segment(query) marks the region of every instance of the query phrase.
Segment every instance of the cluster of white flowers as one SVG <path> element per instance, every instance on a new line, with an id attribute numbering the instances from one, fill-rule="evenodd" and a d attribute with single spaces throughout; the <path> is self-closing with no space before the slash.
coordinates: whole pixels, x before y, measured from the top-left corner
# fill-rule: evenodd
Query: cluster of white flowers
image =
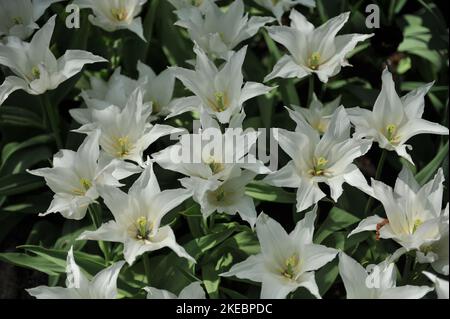
<path id="1" fill-rule="evenodd" d="M 258 16 L 248 17 L 242 0 L 234 1 L 225 12 L 212 0 L 196 1 L 171 0 L 178 18 L 176 25 L 186 29 L 193 42 L 196 55 L 193 69 L 172 66 L 157 76 L 148 65 L 138 62 L 138 80 L 123 75 L 117 68 L 107 82 L 91 77 L 91 88 L 80 93 L 86 107 L 71 110 L 70 114 L 81 126 L 76 131 L 87 136 L 77 151 L 62 149 L 54 156 L 51 168 L 40 168 L 29 172 L 44 178 L 55 196 L 47 211 L 41 215 L 58 212 L 65 218 L 79 220 L 85 217 L 88 208 L 101 198 L 114 217 L 94 230 L 83 232 L 77 239 L 123 243 L 123 261 L 116 262 L 89 281 L 75 262 L 72 248 L 67 256 L 67 287 L 37 287 L 27 291 L 36 298 L 117 298 L 116 280 L 124 264 L 132 265 L 141 255 L 166 247 L 191 263 L 196 262 L 177 241 L 171 226 L 161 224 L 165 215 L 189 198 L 198 203 L 205 219 L 215 213 L 237 214 L 255 230 L 261 249 L 260 253 L 232 266 L 223 276 L 232 276 L 262 283 L 261 298 L 283 298 L 302 286 L 321 299 L 314 272 L 338 256 L 340 274 L 349 298 L 420 298 L 433 289 L 427 286 L 397 286 L 395 264 L 400 255 L 414 251 L 418 263 L 430 263 L 438 274 L 448 275 L 448 205 L 442 210 L 443 174 L 440 169 L 434 179 L 423 186 L 419 185 L 408 168 L 404 166 L 393 188 L 373 178 L 370 185 L 354 161 L 368 152 L 376 141 L 380 148 L 391 151 L 413 163 L 405 143 L 416 134 L 448 134 L 448 128 L 422 119 L 424 97 L 432 84 L 419 88 L 400 98 L 396 92 L 391 73 L 386 68 L 382 75 L 383 86 L 372 110 L 343 107 L 339 99 L 324 105 L 314 95 L 309 109 L 294 106 L 286 107 L 290 117 L 297 124 L 294 131 L 280 129 L 276 140 L 291 160 L 279 170 L 271 171 L 259 160 L 225 163 L 223 154 L 203 153 L 201 163 L 174 163 L 171 154 L 184 151 L 180 142 L 147 157 L 143 153 L 160 137 L 177 133 L 186 138 L 186 130 L 165 124 L 152 124 L 191 111 L 201 116 L 200 135 L 210 128 L 242 128 L 245 101 L 277 89 L 260 83 L 244 81 L 242 69 L 247 50 L 241 43 L 255 35 L 259 29 L 278 20 L 280 25 L 266 27 L 270 37 L 288 50 L 264 80 L 317 76 L 322 83 L 339 73 L 341 67 L 349 66 L 345 56 L 361 41 L 368 39 L 372 34 L 337 34 L 348 20 L 351 13 L 344 13 L 316 28 L 299 12 L 291 8 L 299 3 L 314 8 L 314 0 L 284 1 L 255 1 L 273 12 L 276 19 Z M 85 51 L 68 51 L 58 60 L 49 49 L 56 16 L 52 17 L 28 42 L 24 42 L 38 27 L 36 21 L 53 1 L 0 1 L 0 36 L 4 37 L 0 47 L 0 63 L 12 72 L 0 87 L 0 105 L 13 91 L 21 89 L 36 96 L 53 89 L 80 71 L 85 64 L 108 61 Z M 342 195 L 344 182 L 381 202 L 387 218 L 376 215 L 363 220 L 349 235 L 364 231 L 376 231 L 377 239 L 394 239 L 402 248 L 378 265 L 381 286 L 368 287 L 367 281 L 373 275 L 345 253 L 313 242 L 318 202 L 327 196 L 318 185 L 327 184 L 333 202 Z M 278 222 L 256 209 L 252 198 L 245 193 L 245 187 L 259 174 L 267 174 L 263 182 L 278 187 L 296 188 L 296 212 L 309 210 L 289 234 Z M 146 0 L 74 0 L 80 7 L 92 9 L 91 23 L 108 31 L 128 29 L 144 39 L 139 13 Z M 242 131 L 233 145 L 227 145 L 226 130 L 223 135 L 225 152 L 239 153 L 241 158 L 253 156 L 248 152 L 258 139 L 258 133 Z M 194 282 L 183 290 L 178 297 L 167 291 L 146 286 L 148 298 L 206 298 L 199 282 Z M 153 163 L 186 176 L 180 180 L 182 188 L 161 190 L 153 169 Z M 448 297 L 448 282 L 426 271 L 440 297 Z M 173 92 L 176 78 L 194 95 L 174 99 Z M 134 174 L 140 175 L 126 193 L 120 189 L 123 180 Z M 281 14 L 290 10 L 290 26 L 281 25 Z"/>

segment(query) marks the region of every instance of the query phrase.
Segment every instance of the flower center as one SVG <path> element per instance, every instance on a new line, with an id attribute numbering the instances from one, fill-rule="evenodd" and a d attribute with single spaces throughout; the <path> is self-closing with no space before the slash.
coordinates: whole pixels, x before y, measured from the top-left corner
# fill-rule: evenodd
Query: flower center
<path id="1" fill-rule="evenodd" d="M 317 70 L 320 65 L 321 55 L 319 52 L 313 52 L 308 59 L 308 64 L 309 68 L 313 70 Z"/>
<path id="2" fill-rule="evenodd" d="M 118 157 L 123 157 L 128 156 L 133 148 L 133 146 L 131 142 L 129 140 L 128 136 L 124 136 L 117 139 L 115 145 L 114 145 L 117 151 L 117 153 L 116 151 Z"/>
<path id="3" fill-rule="evenodd" d="M 156 101 L 152 101 L 152 113 L 155 114 L 160 112 L 161 110 L 161 105 Z"/>
<path id="4" fill-rule="evenodd" d="M 35 66 L 31 69 L 31 80 L 34 80 L 40 78 L 40 71 L 39 67 Z"/>
<path id="5" fill-rule="evenodd" d="M 299 258 L 297 254 L 295 254 L 285 260 L 285 267 L 282 272 L 282 275 L 287 278 L 290 279 L 295 279 L 296 274 L 298 273 L 299 263 Z"/>
<path id="6" fill-rule="evenodd" d="M 226 110 L 229 104 L 227 94 L 223 92 L 218 92 L 214 93 L 214 100 L 208 99 L 209 105 L 212 110 L 216 112 L 222 112 Z"/>
<path id="7" fill-rule="evenodd" d="M 312 176 L 322 176 L 326 174 L 327 172 L 325 168 L 328 161 L 326 158 L 322 157 L 317 157 L 319 158 L 314 157 L 313 160 L 313 168 L 308 171 L 308 173 Z"/>
<path id="8" fill-rule="evenodd" d="M 212 174 L 214 175 L 223 171 L 225 168 L 224 164 L 218 161 L 211 156 L 209 159 L 205 160 L 204 163 L 208 165 L 211 170 Z"/>
<path id="9" fill-rule="evenodd" d="M 128 11 L 123 7 L 119 7 L 121 8 L 115 8 L 111 9 L 111 13 L 116 20 L 120 22 L 121 22 L 127 19 L 128 15 Z"/>
<path id="10" fill-rule="evenodd" d="M 12 20 L 15 25 L 19 25 L 23 24 L 23 19 L 19 16 L 12 18 Z"/>
<path id="11" fill-rule="evenodd" d="M 151 231 L 152 231 L 153 225 L 146 217 L 142 216 L 140 216 L 131 227 L 131 233 L 134 238 L 138 240 L 149 240 Z"/>
<path id="12" fill-rule="evenodd" d="M 388 140 L 391 144 L 398 144 L 400 140 L 400 136 L 397 135 L 397 126 L 393 124 L 390 124 L 386 126 L 386 136 Z"/>
<path id="13" fill-rule="evenodd" d="M 412 233 L 415 233 L 419 227 L 423 224 L 423 221 L 419 219 L 417 219 L 414 221 L 413 230 L 412 228 Z"/>
<path id="14" fill-rule="evenodd" d="M 84 196 L 88 190 L 92 187 L 92 183 L 90 180 L 83 178 L 81 178 L 79 182 L 81 187 L 73 190 L 73 193 L 76 195 L 80 196 Z"/>
<path id="15" fill-rule="evenodd" d="M 322 120 L 320 120 L 316 126 L 317 131 L 322 135 L 326 132 L 328 126 L 326 122 Z"/>

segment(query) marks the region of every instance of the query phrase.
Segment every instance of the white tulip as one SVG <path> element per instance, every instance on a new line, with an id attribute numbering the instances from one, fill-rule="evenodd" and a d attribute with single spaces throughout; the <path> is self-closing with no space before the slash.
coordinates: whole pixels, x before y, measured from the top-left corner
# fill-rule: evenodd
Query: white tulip
<path id="1" fill-rule="evenodd" d="M 114 158 L 133 161 L 140 165 L 143 165 L 143 153 L 152 143 L 161 137 L 169 134 L 183 132 L 184 130 L 165 125 L 157 124 L 153 125 L 148 122 L 152 110 L 151 106 L 146 108 L 143 102 L 143 96 L 141 88 L 137 88 L 130 96 L 125 107 L 121 108 L 115 105 L 111 105 L 103 109 L 91 109 L 91 122 L 84 125 L 75 131 L 81 133 L 88 133 L 96 129 L 100 129 L 101 133 L 100 138 L 101 149 Z"/>
<path id="2" fill-rule="evenodd" d="M 35 30 L 40 29 L 36 22 L 44 13 L 49 6 L 54 3 L 63 1 L 65 0 L 13 0 L 15 1 L 7 0 L 0 0 L 0 38 L 7 36 L 13 36 L 23 40 L 29 37 Z"/>
<path id="3" fill-rule="evenodd" d="M 159 289 L 152 287 L 146 287 L 144 288 L 147 293 L 147 299 L 206 299 L 205 293 L 202 287 L 200 282 L 193 282 L 181 290 L 178 296 L 166 290 Z"/>
<path id="4" fill-rule="evenodd" d="M 296 122 L 297 126 L 302 126 L 305 121 L 322 135 L 327 131 L 331 118 L 333 114 L 340 104 L 341 97 L 340 96 L 328 103 L 323 104 L 322 102 L 318 100 L 316 95 L 313 93 L 313 98 L 309 106 L 309 108 L 305 108 L 292 105 L 290 106 L 294 109 L 290 113 L 291 118 Z"/>
<path id="5" fill-rule="evenodd" d="M 176 241 L 172 228 L 167 225 L 162 227 L 161 220 L 165 215 L 192 195 L 190 191 L 183 189 L 161 190 L 153 170 L 151 162 L 129 190 L 128 195 L 116 187 L 104 187 L 100 191 L 106 205 L 114 216 L 114 220 L 104 223 L 96 231 L 84 231 L 77 240 L 91 240 L 119 242 L 124 244 L 124 258 L 131 266 L 137 257 L 149 251 L 154 251 L 166 247 L 172 249 L 178 256 L 186 258 L 191 261 L 196 262 Z"/>
<path id="6" fill-rule="evenodd" d="M 128 100 L 138 86 L 142 90 L 144 107 L 143 105 L 144 113 L 151 105 L 152 109 L 152 115 L 148 120 L 154 120 L 159 117 L 168 115 L 174 89 L 175 82 L 175 78 L 170 70 L 166 70 L 157 75 L 154 72 L 150 67 L 139 61 L 137 67 L 140 76 L 135 80 L 121 74 L 121 67 L 117 68 L 107 82 L 95 77 L 90 78 L 91 89 L 83 91 L 81 95 L 86 103 L 87 108 L 70 109 L 70 113 L 75 120 L 81 124 L 86 124 L 92 121 L 92 114 L 93 110 L 102 110 L 112 105 L 116 106 L 122 109 L 126 107 Z"/>
<path id="7" fill-rule="evenodd" d="M 271 11 L 278 21 L 280 22 L 284 12 L 289 11 L 293 7 L 297 5 L 302 5 L 313 9 L 316 5 L 314 0 L 255 0 L 256 3 Z"/>
<path id="8" fill-rule="evenodd" d="M 194 7 L 187 10 L 178 11 L 178 15 L 179 19 L 176 23 L 176 25 L 186 28 L 189 34 L 190 38 L 206 52 L 212 56 L 226 59 L 234 48 L 241 42 L 254 36 L 261 27 L 275 19 L 268 17 L 254 17 L 248 18 L 248 14 L 245 13 L 243 1 L 239 0 L 234 1 L 225 12 L 214 3 L 209 0 L 205 0 L 204 8 L 198 8 Z"/>
<path id="9" fill-rule="evenodd" d="M 200 178 L 204 180 L 219 180 L 224 181 L 230 178 L 240 176 L 242 169 L 247 169 L 258 174 L 266 174 L 270 172 L 263 162 L 256 158 L 250 151 L 254 147 L 259 135 L 257 131 L 244 132 L 240 125 L 244 116 L 234 117 L 230 124 L 230 128 L 225 130 L 223 134 L 217 122 L 204 113 L 201 116 L 202 127 L 199 132 L 189 135 L 182 135 L 180 142 L 152 155 L 155 162 L 165 169 L 175 171 L 190 177 Z"/>
<path id="10" fill-rule="evenodd" d="M 184 86 L 196 95 L 175 100 L 172 105 L 170 117 L 175 116 L 188 111 L 205 111 L 214 117 L 218 119 L 220 123 L 229 123 L 233 115 L 240 113 L 244 102 L 252 98 L 269 92 L 273 88 L 254 82 L 247 82 L 244 84 L 242 69 L 247 47 L 245 47 L 232 55 L 229 60 L 218 69 L 215 65 L 199 47 L 195 47 L 194 50 L 197 55 L 195 70 L 192 70 L 179 67 L 174 67 L 170 68 L 178 79 L 183 82 Z"/>
<path id="11" fill-rule="evenodd" d="M 368 140 L 350 138 L 350 123 L 344 108 L 341 106 L 332 114 L 327 131 L 320 139 L 320 133 L 303 120 L 303 125 L 298 125 L 296 131 L 292 132 L 282 129 L 278 129 L 277 139 L 281 147 L 292 159 L 280 170 L 267 176 L 264 181 L 275 186 L 297 188 L 297 211 L 301 211 L 316 203 L 326 195 L 319 187 L 319 183 L 325 183 L 330 187 L 331 197 L 336 202 L 343 192 L 342 184 L 345 182 L 361 190 L 370 195 L 372 191 L 362 173 L 353 162 L 355 158 L 362 156 L 370 149 L 372 142 Z M 298 121 L 302 121 L 301 117 L 296 116 L 289 110 L 291 117 Z"/>
<path id="12" fill-rule="evenodd" d="M 350 66 L 346 59 L 346 55 L 355 48 L 358 42 L 363 41 L 371 37 L 374 34 L 356 34 L 336 35 L 346 22 L 348 21 L 350 13 L 348 12 L 342 14 L 329 20 L 318 28 L 316 28 L 300 13 L 293 9 L 290 14 L 291 23 L 290 27 L 284 26 L 274 26 L 268 28 L 269 34 L 272 39 L 286 47 L 291 55 L 285 55 L 279 60 L 270 74 L 266 76 L 265 82 L 277 77 L 286 78 L 301 78 L 315 73 L 322 82 L 326 83 L 329 78 L 339 73 L 342 66 Z"/>
<path id="13" fill-rule="evenodd" d="M 34 175 L 43 177 L 51 190 L 55 193 L 52 201 L 49 207 L 45 213 L 40 214 L 40 216 L 59 212 L 64 218 L 79 220 L 85 217 L 88 206 L 96 201 L 99 196 L 98 191 L 98 187 L 107 185 L 112 186 L 124 186 L 118 181 L 141 171 L 139 168 L 129 163 L 112 159 L 104 153 L 99 151 L 99 143 L 100 131 L 96 130 L 87 136 L 76 152 L 64 149 L 59 151 L 53 158 L 53 167 L 33 170 L 28 172 Z"/>
<path id="14" fill-rule="evenodd" d="M 244 261 L 235 265 L 227 272 L 220 276 L 235 276 L 239 278 L 262 283 L 261 299 L 282 299 L 301 286 L 307 289 L 317 298 L 321 298 L 315 279 L 314 271 L 322 267 L 336 257 L 337 250 L 313 243 L 314 222 L 316 218 L 316 207 L 313 211 L 306 213 L 304 219 L 298 222 L 294 230 L 288 235 L 280 224 L 263 213 L 259 215 L 256 224 L 256 231 L 261 248 L 261 253 L 251 256 Z"/>
<path id="15" fill-rule="evenodd" d="M 339 255 L 339 272 L 345 287 L 347 295 L 347 299 L 420 299 L 433 289 L 426 286 L 416 286 L 408 285 L 396 287 L 396 279 L 397 275 L 394 260 L 399 256 L 391 256 L 377 265 L 371 265 L 373 269 L 365 270 L 357 261 L 342 252 Z"/>
<path id="16" fill-rule="evenodd" d="M 41 286 L 25 290 L 31 295 L 39 299 L 117 299 L 117 280 L 119 273 L 125 262 L 124 261 L 120 261 L 105 269 L 96 274 L 90 281 L 76 263 L 73 254 L 73 247 L 68 251 L 66 271 L 67 272 L 66 287 L 55 287 Z"/>
<path id="17" fill-rule="evenodd" d="M 148 1 L 146 0 L 76 0 L 72 3 L 82 8 L 88 8 L 92 10 L 94 14 L 89 16 L 89 19 L 91 23 L 109 32 L 123 29 L 127 29 L 136 34 L 142 39 L 146 41 L 143 34 L 143 30 L 141 18 L 136 16 L 140 14 L 143 5 Z"/>
<path id="18" fill-rule="evenodd" d="M 449 130 L 444 126 L 422 119 L 424 108 L 424 97 L 434 83 L 429 83 L 410 92 L 401 98 L 398 95 L 395 90 L 395 84 L 392 78 L 392 74 L 385 67 L 382 77 L 382 89 L 373 107 L 372 111 L 357 107 L 348 110 L 352 122 L 355 126 L 355 136 L 360 137 L 367 137 L 372 139 L 378 143 L 380 147 L 389 151 L 394 151 L 400 156 L 414 164 L 410 156 L 407 152 L 407 149 L 412 149 L 410 145 L 404 144 L 412 137 L 419 134 L 430 134 L 449 135 Z"/>
<path id="19" fill-rule="evenodd" d="M 377 238 L 386 239 L 392 239 L 408 250 L 418 250 L 418 262 L 432 262 L 438 271 L 448 274 L 448 209 L 446 213 L 441 211 L 444 175 L 441 168 L 432 181 L 420 187 L 408 167 L 403 167 L 397 179 L 394 189 L 383 183 L 372 179 L 373 196 L 381 202 L 384 208 L 387 218 L 382 218 L 376 215 L 363 219 L 348 236 L 364 231 L 377 231 Z M 441 238 L 443 239 L 442 245 L 438 245 Z M 445 236 L 447 236 L 447 241 L 445 249 Z"/>
<path id="20" fill-rule="evenodd" d="M 193 200 L 200 204 L 202 214 L 205 219 L 215 212 L 220 213 L 225 213 L 231 215 L 238 213 L 242 219 L 249 223 L 253 229 L 257 218 L 257 214 L 255 209 L 255 205 L 252 198 L 245 194 L 245 186 L 253 180 L 256 174 L 249 171 L 244 171 L 239 175 L 224 181 L 213 179 L 206 180 L 202 178 L 196 177 L 184 178 L 180 180 L 182 186 L 193 191 Z"/>
<path id="21" fill-rule="evenodd" d="M 92 54 L 86 51 L 76 50 L 68 50 L 61 58 L 56 59 L 49 47 L 55 24 L 55 15 L 33 36 L 31 42 L 24 42 L 17 38 L 12 37 L 7 38 L 6 44 L 0 44 L 0 64 L 8 67 L 15 74 L 12 76 L 8 76 L 0 87 L 0 106 L 5 101 L 12 92 L 21 89 L 32 95 L 39 95 L 49 90 L 57 88 L 60 84 L 81 71 L 84 65 L 99 62 L 108 62 L 103 58 Z"/>

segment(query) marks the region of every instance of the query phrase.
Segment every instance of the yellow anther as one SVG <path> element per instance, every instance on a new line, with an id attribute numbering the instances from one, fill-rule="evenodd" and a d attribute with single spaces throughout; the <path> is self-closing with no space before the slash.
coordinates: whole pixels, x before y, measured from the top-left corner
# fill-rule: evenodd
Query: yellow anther
<path id="1" fill-rule="evenodd" d="M 313 160 L 313 168 L 308 171 L 309 174 L 313 176 L 321 176 L 325 174 L 326 172 L 325 167 L 328 162 L 327 158 L 321 157 L 316 158 L 316 156 Z"/>
<path id="2" fill-rule="evenodd" d="M 309 68 L 313 70 L 317 70 L 320 64 L 321 60 L 321 54 L 318 52 L 313 52 L 309 58 L 308 59 L 308 64 Z"/>
<path id="3" fill-rule="evenodd" d="M 140 240 L 146 240 L 150 237 L 149 236 L 152 226 L 151 224 L 146 217 L 142 216 L 137 219 L 135 223 L 136 231 L 136 238 Z"/>
<path id="4" fill-rule="evenodd" d="M 38 79 L 40 76 L 40 71 L 38 67 L 36 66 L 34 66 L 31 71 L 32 78 L 34 79 Z"/>
<path id="5" fill-rule="evenodd" d="M 212 161 L 208 163 L 208 165 L 210 168 L 213 174 L 215 174 L 219 173 L 224 170 L 224 165 L 221 163 L 213 161 Z"/>
<path id="6" fill-rule="evenodd" d="M 397 126 L 393 124 L 390 124 L 386 126 L 386 130 L 387 136 L 386 136 L 388 140 L 391 144 L 395 144 L 399 142 L 400 138 L 397 134 Z"/>
<path id="7" fill-rule="evenodd" d="M 128 15 L 128 10 L 127 12 L 126 8 L 121 7 L 119 8 L 115 8 L 111 9 L 111 13 L 116 20 L 120 22 L 121 22 L 127 19 Z"/>
<path id="8" fill-rule="evenodd" d="M 416 219 L 414 222 L 413 228 L 412 232 L 415 233 L 419 226 L 423 224 L 423 221 L 419 219 Z"/>
<path id="9" fill-rule="evenodd" d="M 23 24 L 23 19 L 21 17 L 17 16 L 16 18 L 15 16 L 12 20 L 15 25 L 18 25 Z"/>
<path id="10" fill-rule="evenodd" d="M 321 134 L 324 134 L 326 132 L 327 128 L 327 123 L 321 120 L 321 122 L 320 120 L 316 127 L 317 131 Z"/>
<path id="11" fill-rule="evenodd" d="M 80 196 L 84 196 L 88 190 L 92 187 L 92 183 L 90 180 L 83 178 L 81 178 L 79 182 L 81 187 L 79 188 L 74 189 L 73 192 L 76 195 Z"/>
<path id="12" fill-rule="evenodd" d="M 129 155 L 132 148 L 132 146 L 129 140 L 128 136 L 124 136 L 117 139 L 116 143 L 117 153 L 118 157 L 123 157 Z"/>
<path id="13" fill-rule="evenodd" d="M 224 92 L 220 92 L 220 91 L 214 93 L 214 97 L 212 98 L 208 98 L 208 104 L 211 109 L 216 112 L 221 112 L 227 109 L 228 105 L 228 98 L 226 93 Z"/>
<path id="14" fill-rule="evenodd" d="M 289 279 L 293 279 L 296 274 L 299 263 L 299 259 L 298 255 L 295 254 L 285 260 L 285 268 L 282 273 L 283 276 Z"/>

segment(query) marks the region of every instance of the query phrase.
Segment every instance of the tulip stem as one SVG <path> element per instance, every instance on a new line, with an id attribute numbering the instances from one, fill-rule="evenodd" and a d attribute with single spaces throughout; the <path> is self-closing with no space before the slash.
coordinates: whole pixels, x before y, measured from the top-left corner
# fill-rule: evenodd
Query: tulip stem
<path id="1" fill-rule="evenodd" d="M 146 278 L 148 286 L 149 285 L 150 285 L 151 274 L 150 270 L 150 266 L 149 257 L 147 253 L 144 253 L 142 256 L 144 268 Z"/>
<path id="2" fill-rule="evenodd" d="M 379 180 L 387 155 L 387 150 L 385 149 L 383 149 L 378 163 L 375 176 L 375 180 Z M 364 211 L 365 215 L 367 215 L 372 205 L 373 199 L 373 197 L 369 197 Z"/>
<path id="3" fill-rule="evenodd" d="M 406 254 L 405 258 L 405 263 L 402 276 L 402 281 L 405 285 L 406 284 L 409 278 L 411 269 L 412 259 L 411 255 L 407 254 Z"/>
<path id="4" fill-rule="evenodd" d="M 62 149 L 63 147 L 62 139 L 61 139 L 59 127 L 59 115 L 56 108 L 54 108 L 49 98 L 48 93 L 45 93 L 41 94 L 41 101 L 43 108 L 43 110 L 45 110 L 48 120 L 49 125 L 49 129 L 53 132 L 54 136 L 58 149 Z M 42 115 L 45 117 L 45 114 Z"/>
<path id="5" fill-rule="evenodd" d="M 312 99 L 314 92 L 314 77 L 312 73 L 309 78 L 308 94 L 307 99 L 307 107 L 309 108 L 312 101 Z"/>
<path id="6" fill-rule="evenodd" d="M 101 225 L 101 210 L 98 210 L 95 203 L 90 205 L 89 204 L 88 210 L 95 229 L 98 229 Z M 99 247 L 103 254 L 105 259 L 105 263 L 108 264 L 110 257 L 109 249 L 109 245 L 103 241 L 98 241 L 98 243 Z"/>

